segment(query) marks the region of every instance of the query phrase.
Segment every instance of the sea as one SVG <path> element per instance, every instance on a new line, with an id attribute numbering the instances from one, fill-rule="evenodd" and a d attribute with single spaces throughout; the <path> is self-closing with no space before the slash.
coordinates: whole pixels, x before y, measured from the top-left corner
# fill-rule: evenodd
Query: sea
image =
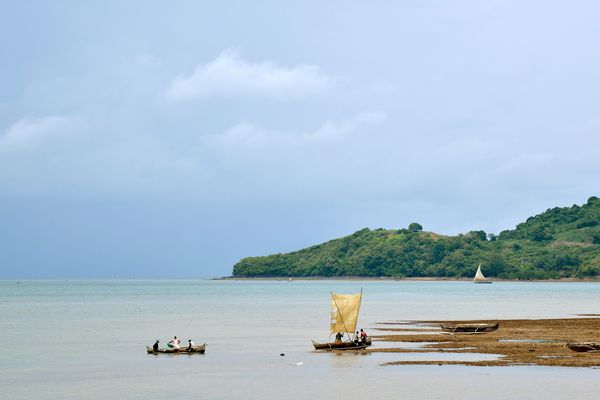
<path id="1" fill-rule="evenodd" d="M 184 279 L 176 280 L 0 280 L 0 399 L 279 399 L 525 399 L 599 399 L 600 369 L 532 366 L 482 367 L 423 365 L 390 366 L 385 363 L 401 360 L 489 359 L 489 355 L 466 354 L 322 353 L 313 351 L 311 339 L 324 340 L 329 338 L 330 292 L 363 294 L 359 325 L 371 334 L 382 333 L 386 323 L 410 320 L 447 319 L 558 318 L 600 312 L 600 283 L 551 282 L 499 282 L 489 285 L 477 285 L 467 282 L 433 281 L 340 280 L 248 281 Z M 158 338 L 163 346 L 175 334 L 184 342 L 207 343 L 206 355 L 148 355 L 145 348 Z M 374 346 L 389 347 L 389 343 L 375 342 Z"/>

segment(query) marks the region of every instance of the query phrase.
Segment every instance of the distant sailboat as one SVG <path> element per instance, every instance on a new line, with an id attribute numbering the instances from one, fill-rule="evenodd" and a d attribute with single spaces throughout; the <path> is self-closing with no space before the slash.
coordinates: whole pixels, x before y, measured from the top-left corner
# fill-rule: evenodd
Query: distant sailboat
<path id="1" fill-rule="evenodd" d="M 492 283 L 492 281 L 488 279 L 482 274 L 481 269 L 481 264 L 479 264 L 475 276 L 473 280 L 474 283 Z"/>

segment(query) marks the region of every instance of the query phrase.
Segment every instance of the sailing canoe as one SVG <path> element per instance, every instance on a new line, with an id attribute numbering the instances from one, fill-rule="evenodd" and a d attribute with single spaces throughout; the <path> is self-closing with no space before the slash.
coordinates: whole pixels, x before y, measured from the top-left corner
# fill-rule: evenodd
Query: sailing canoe
<path id="1" fill-rule="evenodd" d="M 152 347 L 146 346 L 148 354 L 157 354 L 161 353 L 174 354 L 204 354 L 206 349 L 206 344 L 193 346 L 191 350 L 186 347 L 181 348 L 177 350 L 172 348 L 166 348 L 158 349 L 158 351 L 154 351 Z"/>
<path id="2" fill-rule="evenodd" d="M 441 329 L 446 332 L 457 333 L 484 333 L 493 331 L 497 330 L 499 326 L 498 321 L 494 324 L 487 323 L 475 324 L 441 324 Z"/>
<path id="3" fill-rule="evenodd" d="M 343 294 L 331 293 L 331 307 L 330 330 L 330 335 L 336 333 L 342 333 L 347 335 L 349 340 L 342 342 L 336 342 L 320 343 L 312 340 L 313 345 L 316 350 L 324 350 L 328 351 L 335 350 L 354 350 L 363 349 L 372 345 L 372 342 L 367 338 L 366 342 L 360 341 L 356 342 L 351 339 L 351 335 L 355 334 L 359 314 L 362 297 L 362 289 L 360 294 Z"/>
<path id="4" fill-rule="evenodd" d="M 567 343 L 566 346 L 570 349 L 577 352 L 595 352 L 600 351 L 600 343 L 596 342 L 580 342 L 578 343 Z"/>

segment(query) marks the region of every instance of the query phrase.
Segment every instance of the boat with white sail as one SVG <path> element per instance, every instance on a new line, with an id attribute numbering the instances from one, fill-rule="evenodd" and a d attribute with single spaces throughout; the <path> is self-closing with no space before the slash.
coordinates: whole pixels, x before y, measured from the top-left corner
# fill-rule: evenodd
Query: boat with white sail
<path id="1" fill-rule="evenodd" d="M 481 269 L 481 264 L 479 264 L 475 276 L 473 280 L 473 283 L 479 283 L 490 284 L 493 282 L 492 281 L 488 279 L 482 274 Z"/>

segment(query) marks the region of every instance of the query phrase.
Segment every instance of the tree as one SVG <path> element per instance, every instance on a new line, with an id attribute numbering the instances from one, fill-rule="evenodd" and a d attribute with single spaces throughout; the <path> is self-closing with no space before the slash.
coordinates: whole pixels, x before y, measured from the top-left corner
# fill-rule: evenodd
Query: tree
<path id="1" fill-rule="evenodd" d="M 531 240 L 539 242 L 544 241 L 551 240 L 553 236 L 549 234 L 545 226 L 539 226 L 532 231 L 531 236 Z"/>
<path id="2" fill-rule="evenodd" d="M 423 226 L 418 223 L 414 222 L 408 226 L 408 230 L 412 232 L 418 232 L 423 230 Z"/>
<path id="3" fill-rule="evenodd" d="M 470 231 L 471 235 L 479 240 L 484 241 L 487 239 L 487 235 L 485 231 L 481 230 L 477 231 Z"/>
<path id="4" fill-rule="evenodd" d="M 597 226 L 599 223 L 599 221 L 595 219 L 589 218 L 588 218 L 580 221 L 576 226 L 576 228 L 581 228 Z"/>
<path id="5" fill-rule="evenodd" d="M 594 277 L 600 274 L 600 269 L 597 265 L 587 264 L 582 266 L 577 270 L 576 275 L 579 277 Z"/>

